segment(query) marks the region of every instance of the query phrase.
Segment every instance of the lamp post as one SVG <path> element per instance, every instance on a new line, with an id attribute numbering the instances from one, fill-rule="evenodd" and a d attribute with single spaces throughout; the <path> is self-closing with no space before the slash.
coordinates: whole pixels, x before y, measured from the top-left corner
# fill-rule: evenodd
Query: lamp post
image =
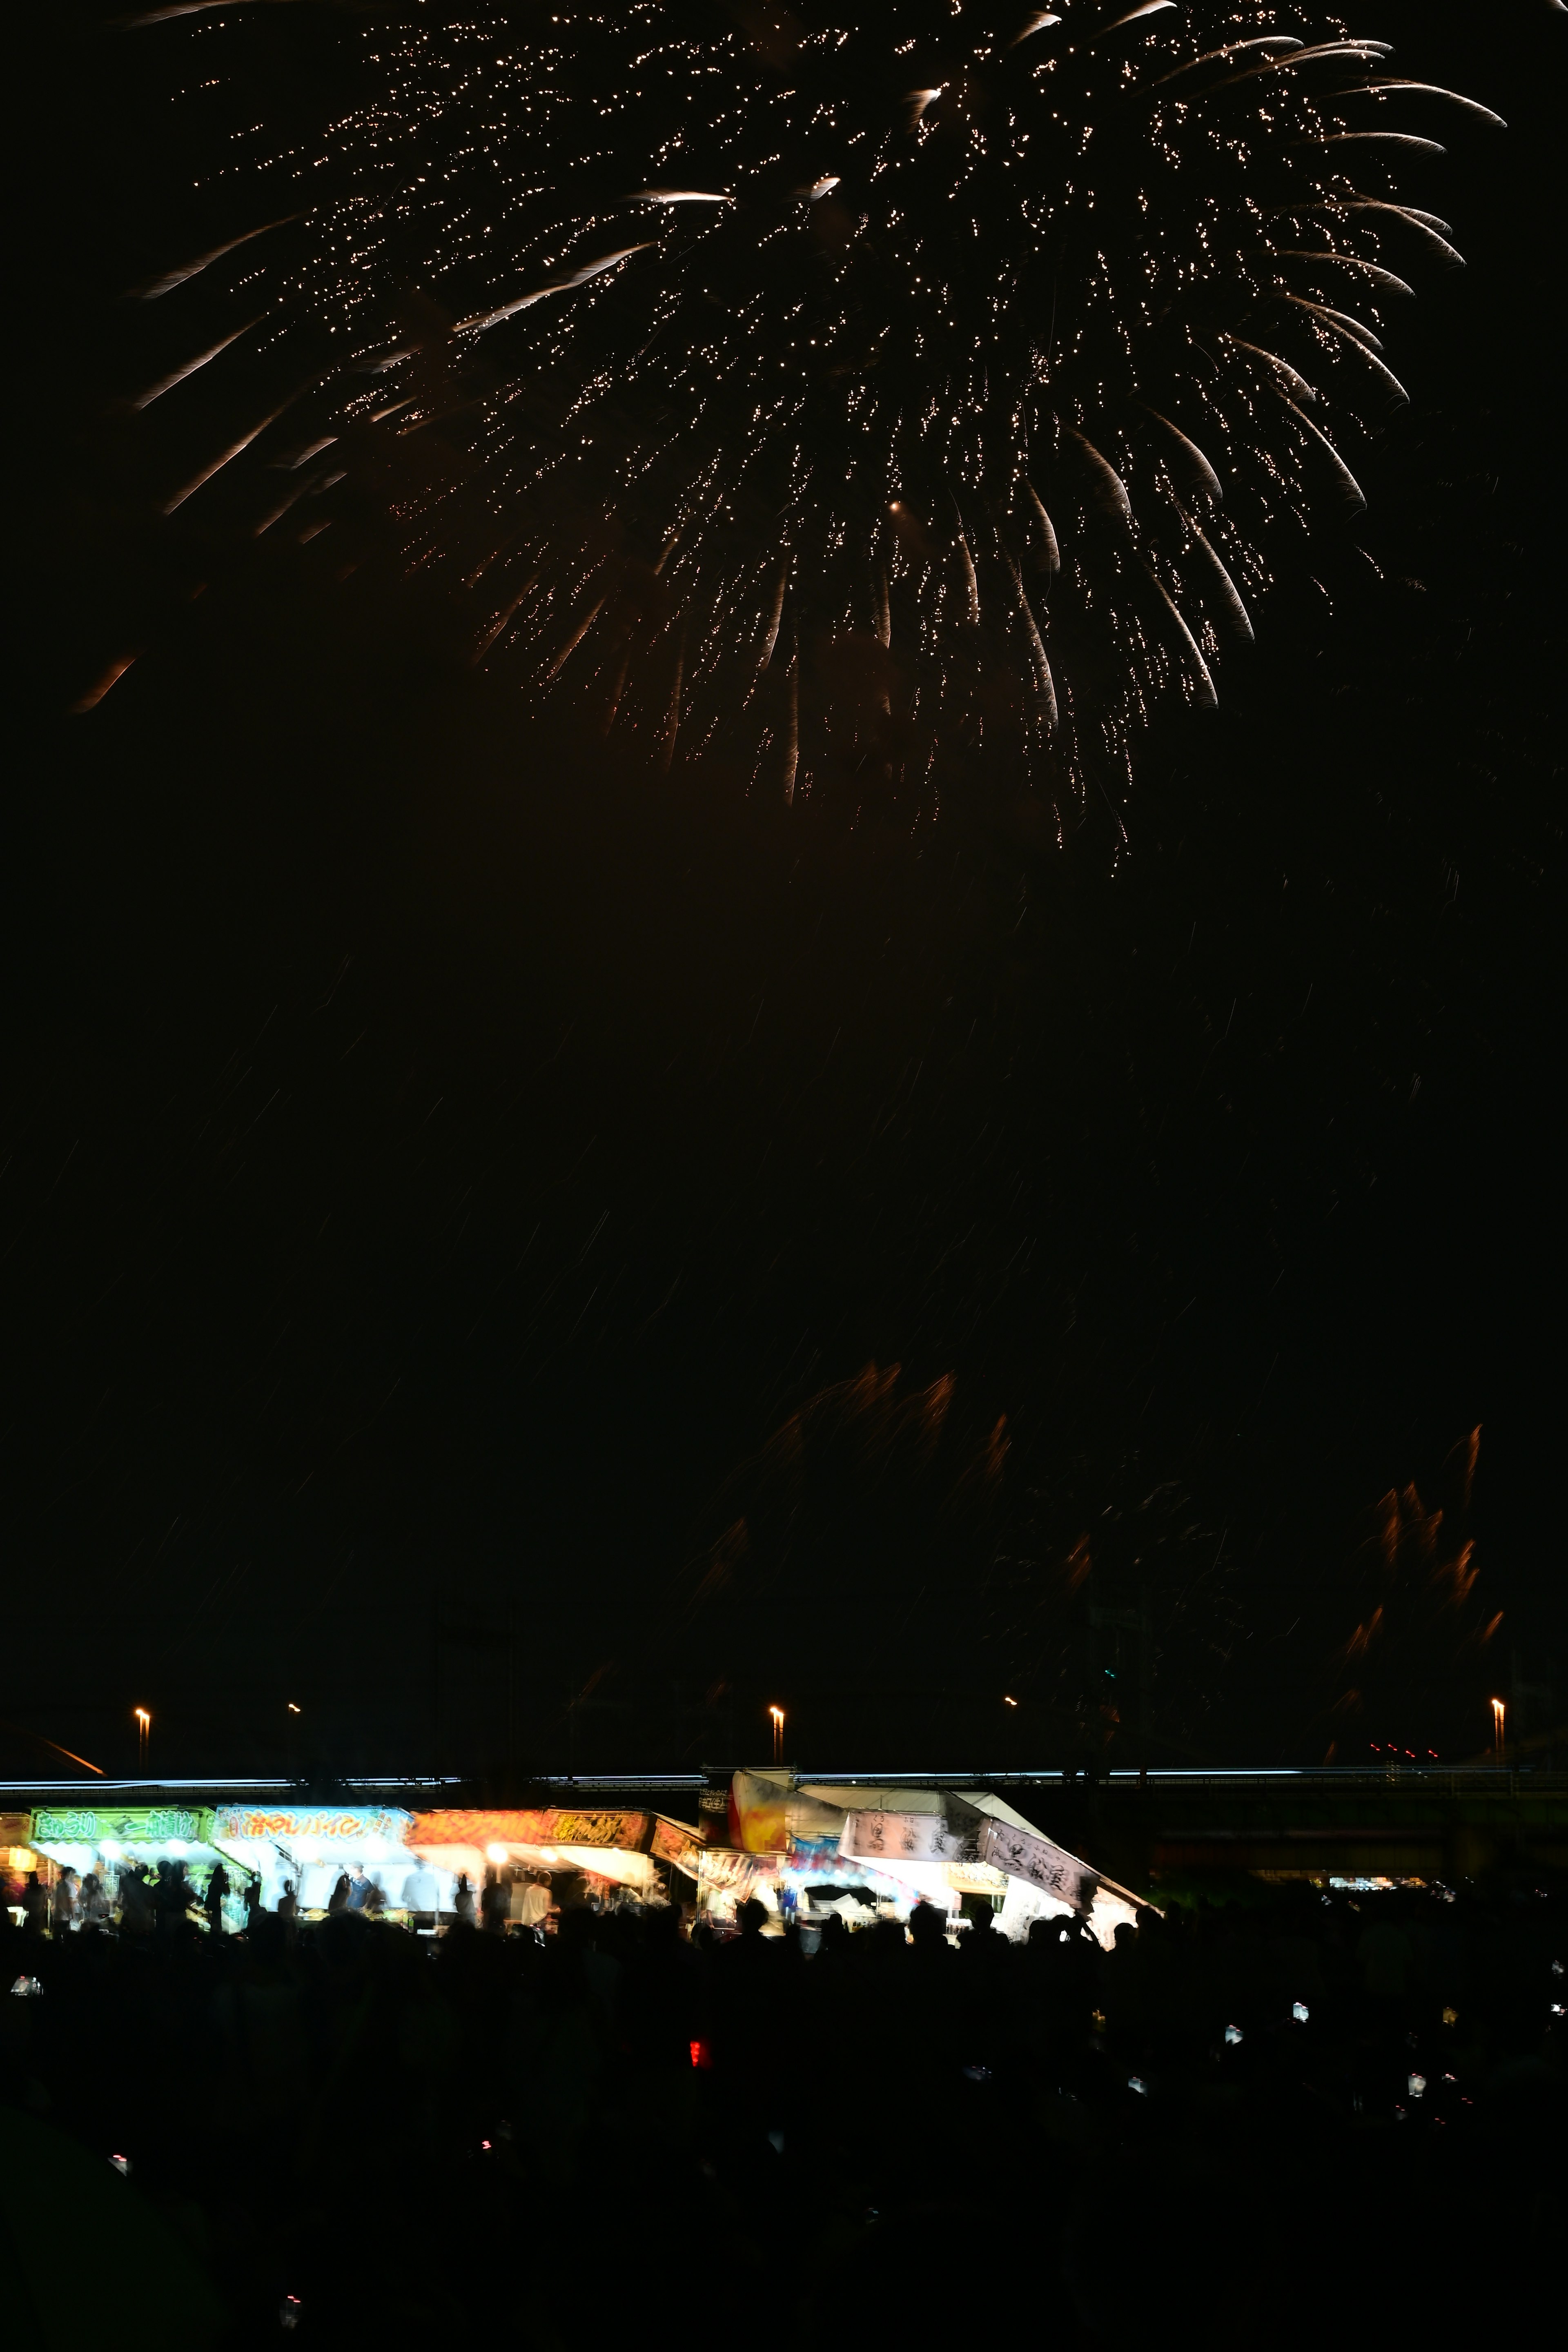
<path id="1" fill-rule="evenodd" d="M 1495 1697 L 1490 1701 L 1494 1720 L 1494 1748 L 1499 1762 L 1502 1760 L 1505 1746 L 1505 1729 L 1506 1704 L 1500 1698 Z"/>
<path id="2" fill-rule="evenodd" d="M 151 1715 L 145 1707 L 139 1706 L 133 1710 L 138 1730 L 138 1772 L 144 1774 L 147 1769 L 150 1737 Z"/>
<path id="3" fill-rule="evenodd" d="M 785 1717 L 784 1709 L 775 1705 L 770 1706 L 768 1711 L 773 1726 L 773 1760 L 775 1765 L 782 1764 L 784 1728 Z"/>

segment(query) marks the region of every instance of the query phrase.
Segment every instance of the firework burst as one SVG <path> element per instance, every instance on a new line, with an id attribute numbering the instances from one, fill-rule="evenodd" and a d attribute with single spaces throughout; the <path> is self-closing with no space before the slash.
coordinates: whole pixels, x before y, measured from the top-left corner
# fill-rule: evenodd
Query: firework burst
<path id="1" fill-rule="evenodd" d="M 278 249 L 265 316 L 172 361 L 144 398 L 177 398 L 189 372 L 243 368 L 245 352 L 297 353 L 295 380 L 169 489 L 172 511 L 249 467 L 259 527 L 311 532 L 378 504 L 407 563 L 446 581 L 471 617 L 475 661 L 504 666 L 536 707 L 564 701 L 658 772 L 705 756 L 784 799 L 841 789 L 932 807 L 934 779 L 1001 756 L 1060 836 L 1089 798 L 1120 803 L 1135 745 L 1162 698 L 1210 705 L 1223 648 L 1252 635 L 1251 608 L 1283 550 L 1320 520 L 1363 505 L 1341 439 L 1403 398 L 1377 331 L 1413 265 L 1457 263 L 1444 222 L 1399 200 L 1392 181 L 1437 149 L 1435 118 L 1487 110 L 1389 72 L 1386 47 L 1298 11 L 1161 0 L 1028 13 L 937 0 L 884 0 L 874 9 L 640 0 L 616 9 L 411 6 L 356 25 L 350 103 L 279 174 L 295 183 L 294 226 L 162 270 L 146 294 L 164 299 L 213 269 L 254 282 L 270 241 Z M 201 70 L 244 79 L 236 15 L 161 12 L 159 37 L 202 43 Z"/>

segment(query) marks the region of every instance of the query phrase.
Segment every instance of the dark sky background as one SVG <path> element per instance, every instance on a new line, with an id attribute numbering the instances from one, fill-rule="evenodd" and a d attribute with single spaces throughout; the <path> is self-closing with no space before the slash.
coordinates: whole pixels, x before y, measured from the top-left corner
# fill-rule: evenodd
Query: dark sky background
<path id="1" fill-rule="evenodd" d="M 505 684 L 470 671 L 454 619 L 373 559 L 339 582 L 330 545 L 203 550 L 205 593 L 178 593 L 127 415 L 122 289 L 179 249 L 180 119 L 153 111 L 153 68 L 87 13 L 33 27 L 32 84 L 49 128 L 23 244 L 13 503 L 26 519 L 6 849 L 7 1036 L 0 1219 L 5 1276 L 3 1769 L 50 1769 L 37 1735 L 123 1769 L 142 1703 L 165 1770 L 652 1769 L 766 1753 L 766 1703 L 789 1708 L 791 1754 L 821 1769 L 1191 1760 L 1357 1760 L 1375 1739 L 1460 1757 L 1486 1744 L 1489 1691 L 1560 1680 L 1567 1632 L 1560 1514 L 1562 726 L 1561 16 L 1385 0 L 1370 29 L 1399 42 L 1395 69 L 1457 85 L 1508 118 L 1506 138 L 1459 129 L 1415 197 L 1453 220 L 1470 265 L 1399 318 L 1389 356 L 1416 397 L 1357 466 L 1373 502 L 1358 537 L 1266 603 L 1256 652 L 1222 668 L 1218 717 L 1173 719 L 1144 752 L 1123 856 L 1031 855 L 960 808 L 916 856 L 900 826 L 755 804 L 719 777 L 632 778 L 536 726 Z M 269 107 L 342 69 L 342 19 L 294 9 Z M 93 712 L 68 709 L 128 630 L 147 650 Z M 1411 1485 L 1444 1526 L 1392 1529 L 1379 1499 Z M 1460 1607 L 1430 1581 L 1468 1538 L 1478 1579 Z M 1353 1672 L 1343 1647 L 1381 1601 L 1383 1628 Z M 1143 1611 L 1149 1638 L 1093 1617 Z"/>

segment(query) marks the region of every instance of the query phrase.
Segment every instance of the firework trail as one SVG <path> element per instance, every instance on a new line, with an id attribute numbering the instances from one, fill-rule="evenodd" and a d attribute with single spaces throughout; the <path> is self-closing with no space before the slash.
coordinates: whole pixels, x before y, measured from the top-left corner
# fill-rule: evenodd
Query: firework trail
<path id="1" fill-rule="evenodd" d="M 1405 396 L 1380 353 L 1382 312 L 1411 292 L 1405 270 L 1458 262 L 1445 223 L 1397 196 L 1447 115 L 1498 120 L 1472 101 L 1391 73 L 1386 49 L 1304 9 L 1072 0 L 1047 13 L 931 0 L 852 5 L 637 0 L 627 5 L 447 9 L 431 0 L 354 22 L 351 102 L 268 179 L 293 184 L 285 219 L 162 269 L 142 291 L 175 310 L 184 284 L 228 267 L 271 287 L 267 316 L 179 352 L 142 398 L 175 404 L 184 380 L 294 353 L 297 381 L 170 487 L 170 509 L 254 467 L 257 530 L 294 512 L 268 467 L 306 467 L 311 534 L 378 504 L 408 565 L 446 581 L 471 615 L 475 659 L 506 667 L 536 706 L 566 699 L 650 768 L 711 755 L 769 793 L 891 793 L 929 806 L 932 774 L 1001 755 L 1060 835 L 1089 798 L 1120 799 L 1138 738 L 1163 697 L 1213 703 L 1215 664 L 1285 550 L 1315 522 L 1363 504 L 1340 440 Z M 247 28 L 278 11 L 232 6 L 153 12 L 135 37 L 182 45 L 180 71 L 244 88 Z"/>

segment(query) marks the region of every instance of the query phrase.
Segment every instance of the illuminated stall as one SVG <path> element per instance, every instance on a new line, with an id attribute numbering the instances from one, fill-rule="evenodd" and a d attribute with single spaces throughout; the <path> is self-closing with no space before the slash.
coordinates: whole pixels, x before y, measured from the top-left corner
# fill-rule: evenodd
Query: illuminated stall
<path id="1" fill-rule="evenodd" d="M 164 1862 L 180 1864 L 194 1897 L 201 1897 L 212 1869 L 225 1857 L 214 1841 L 214 1815 L 209 1808 L 175 1806 L 133 1807 L 98 1805 L 36 1809 L 30 1818 L 30 1843 L 35 1853 L 53 1866 L 49 1878 L 68 1868 L 84 1880 L 90 1873 L 98 1877 L 110 1904 L 119 1908 L 121 1873 L 153 1870 Z"/>
<path id="2" fill-rule="evenodd" d="M 694 1874 L 700 1843 L 687 1826 L 639 1810 L 544 1808 L 523 1810 L 447 1809 L 414 1815 L 409 1835 L 412 1845 L 426 1863 L 451 1874 L 464 1874 L 477 1892 L 489 1871 L 500 1872 L 515 1890 L 529 1871 L 548 1874 L 553 1884 L 564 1874 L 580 1874 L 588 1891 L 607 1895 L 612 1888 L 624 1888 L 644 1900 L 663 1900 L 668 1867 Z M 512 1916 L 523 1916 L 520 1899 L 512 1901 Z"/>
<path id="3" fill-rule="evenodd" d="M 26 1812 L 0 1812 L 0 1906 L 7 1911 L 14 1925 L 22 1926 L 24 1919 L 23 1894 L 27 1875 L 39 1870 L 42 1858 L 32 1844 L 32 1816 Z M 39 1875 L 47 1876 L 47 1864 Z"/>
<path id="4" fill-rule="evenodd" d="M 1036 1918 L 1082 1916 L 1108 1949 L 1119 1924 L 1134 1921 L 1143 1902 L 1047 1838 L 1003 1801 L 987 1791 L 961 1788 L 882 1789 L 832 1783 L 796 1784 L 792 1775 L 777 1769 L 735 1773 L 728 1806 L 729 1848 L 705 1852 L 698 1871 L 700 1907 L 722 1921 L 751 1895 L 772 1912 L 810 1924 L 834 1911 L 853 1926 L 879 1916 L 906 1919 L 917 1903 L 928 1902 L 957 1923 L 967 1897 L 990 1904 L 1002 1932 L 1021 1938 Z"/>
<path id="5" fill-rule="evenodd" d="M 260 1879 L 263 1906 L 275 1910 L 289 1883 L 293 1885 L 300 1917 L 326 1913 L 339 1877 L 367 1881 L 378 1891 L 380 1909 L 395 1914 L 450 1912 L 454 1897 L 451 1874 L 425 1865 L 408 1843 L 413 1815 L 398 1808 L 353 1805 L 269 1807 L 260 1805 L 219 1807 L 213 1815 L 212 1840 L 227 1858 Z"/>

